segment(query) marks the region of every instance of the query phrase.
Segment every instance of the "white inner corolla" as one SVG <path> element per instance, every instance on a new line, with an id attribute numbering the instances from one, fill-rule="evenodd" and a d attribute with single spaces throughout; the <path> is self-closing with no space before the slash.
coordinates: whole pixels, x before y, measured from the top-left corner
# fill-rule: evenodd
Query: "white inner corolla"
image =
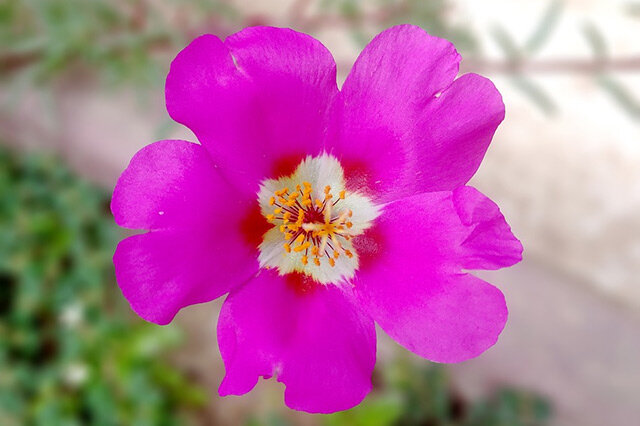
<path id="1" fill-rule="evenodd" d="M 307 157 L 297 167 L 292 175 L 262 181 L 258 196 L 262 214 L 274 225 L 264 236 L 259 248 L 259 261 L 262 268 L 277 268 L 281 275 L 294 272 L 306 274 L 321 284 L 347 282 L 354 276 L 359 264 L 358 254 L 352 244 L 353 237 L 363 233 L 380 213 L 380 209 L 364 195 L 346 190 L 343 170 L 338 160 L 327 153 L 316 157 Z"/>

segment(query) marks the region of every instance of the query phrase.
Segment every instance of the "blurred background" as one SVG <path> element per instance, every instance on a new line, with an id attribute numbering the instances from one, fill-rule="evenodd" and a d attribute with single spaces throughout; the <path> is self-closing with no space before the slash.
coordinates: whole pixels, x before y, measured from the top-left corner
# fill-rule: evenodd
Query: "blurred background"
<path id="1" fill-rule="evenodd" d="M 0 5 L 0 425 L 466 425 L 638 425 L 640 409 L 640 2 L 623 0 L 282 0 L 1 0 Z M 381 334 L 373 392 L 358 408 L 328 416 L 292 412 L 283 407 L 281 384 L 262 380 L 249 396 L 220 398 L 215 391 L 224 373 L 214 329 L 221 301 L 184 309 L 170 327 L 147 324 L 132 314 L 114 282 L 111 256 L 123 232 L 114 225 L 108 207 L 111 188 L 133 154 L 144 145 L 165 137 L 196 140 L 190 132 L 171 121 L 165 111 L 163 85 L 172 57 L 194 37 L 207 32 L 224 37 L 249 25 L 286 26 L 312 34 L 334 53 L 341 83 L 361 48 L 378 32 L 396 23 L 412 23 L 454 42 L 463 57 L 462 72 L 478 72 L 494 80 L 504 97 L 508 114 L 472 183 L 497 202 L 525 247 L 525 261 L 510 270 L 481 274 L 504 291 L 512 314 L 498 344 L 479 358 L 453 366 L 436 366 L 408 353 Z"/>

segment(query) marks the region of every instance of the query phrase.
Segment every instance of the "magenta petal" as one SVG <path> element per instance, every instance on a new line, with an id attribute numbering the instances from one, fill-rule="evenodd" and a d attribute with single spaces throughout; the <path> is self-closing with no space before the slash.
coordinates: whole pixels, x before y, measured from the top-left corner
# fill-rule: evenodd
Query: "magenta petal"
<path id="1" fill-rule="evenodd" d="M 373 195 L 381 202 L 412 194 L 417 166 L 415 156 L 416 147 L 410 146 L 412 132 L 416 132 L 415 122 L 419 117 L 426 101 L 433 99 L 435 94 L 447 88 L 456 77 L 460 56 L 450 42 L 427 34 L 422 28 L 409 25 L 399 25 L 386 30 L 373 39 L 359 56 L 343 86 L 340 98 L 336 101 L 334 126 L 331 131 L 334 141 L 333 152 L 357 175 L 353 180 L 359 185 L 367 186 L 373 190 Z M 433 147 L 425 146 L 427 150 Z"/>
<path id="2" fill-rule="evenodd" d="M 512 233 L 510 228 L 496 204 L 473 187 L 459 187 L 453 193 L 453 202 L 462 224 L 470 231 L 462 243 L 463 253 L 460 260 L 463 268 L 480 270 L 497 269 L 513 265 L 521 261 L 523 248 L 521 243 Z"/>
<path id="3" fill-rule="evenodd" d="M 233 233 L 227 232 L 216 234 L 208 230 L 163 230 L 132 236 L 120 242 L 114 255 L 114 261 L 116 278 L 123 294 L 135 312 L 145 320 L 163 325 L 169 323 L 180 309 L 186 306 L 210 301 L 226 293 L 231 289 L 250 278 L 257 271 L 258 265 L 255 255 L 237 240 Z"/>
<path id="4" fill-rule="evenodd" d="M 509 265 L 519 258 L 521 248 L 513 236 L 493 203 L 474 190 L 465 188 L 454 192 L 426 193 L 394 202 L 386 206 L 374 229 L 353 241 L 356 248 L 363 256 L 363 263 L 355 284 L 355 291 L 364 306 L 387 333 L 406 348 L 428 359 L 439 362 L 458 362 L 477 356 L 495 343 L 506 322 L 507 310 L 503 295 L 498 289 L 473 276 L 461 271 L 470 264 Z M 506 244 L 492 244 L 490 240 L 497 237 Z M 374 253 L 370 253 L 370 247 L 377 247 Z"/>
<path id="5" fill-rule="evenodd" d="M 444 39 L 432 36 L 419 27 L 410 25 L 398 25 L 390 28 L 377 35 L 365 48 L 359 56 L 343 86 L 342 90 L 352 106 L 358 105 L 371 113 L 392 113 L 394 118 L 404 116 L 404 121 L 410 120 L 411 104 L 433 97 L 437 93 L 447 88 L 454 80 L 458 72 L 460 57 L 452 43 Z M 400 111 L 394 109 L 403 106 Z"/>
<path id="6" fill-rule="evenodd" d="M 366 190 L 379 202 L 386 202 L 418 193 L 453 189 L 466 183 L 476 171 L 487 149 L 497 127 L 504 118 L 504 104 L 499 93 L 490 81 L 474 74 L 465 75 L 454 81 L 457 73 L 460 57 L 450 42 L 429 35 L 419 27 L 404 25 L 388 29 L 376 37 L 361 54 L 348 77 L 333 109 L 334 117 L 330 131 L 334 144 L 332 152 L 342 160 L 356 188 Z"/>
<path id="7" fill-rule="evenodd" d="M 175 120 L 188 126 L 211 153 L 217 164 L 236 182 L 245 184 L 255 191 L 260 180 L 280 174 L 285 165 L 294 164 L 304 156 L 319 153 L 323 146 L 329 107 L 337 91 L 335 62 L 324 46 L 310 36 L 287 29 L 264 27 L 253 27 L 232 35 L 223 44 L 216 36 L 208 35 L 197 38 L 179 54 L 173 62 L 166 83 L 166 98 L 168 111 Z"/>
<path id="8" fill-rule="evenodd" d="M 170 322 L 179 309 L 187 305 L 209 301 L 220 296 L 255 273 L 258 267 L 256 249 L 243 236 L 241 230 L 255 203 L 253 195 L 249 197 L 232 188 L 222 179 L 202 146 L 184 141 L 161 141 L 147 146 L 137 153 L 119 179 L 113 194 L 111 206 L 116 222 L 122 226 L 137 229 L 152 229 L 149 233 L 130 237 L 120 243 L 114 255 L 115 272 L 118 284 L 134 310 L 144 319 L 161 324 Z"/>
<path id="9" fill-rule="evenodd" d="M 248 209 L 255 198 L 253 194 L 244 197 L 232 189 L 222 178 L 214 166 L 207 151 L 200 145 L 184 141 L 175 140 L 156 142 L 145 147 L 136 154 L 120 177 L 114 190 L 111 207 L 116 223 L 121 226 L 133 229 L 195 228 L 209 227 L 214 222 L 223 222 L 230 219 L 221 216 L 228 210 L 220 209 L 220 200 L 235 199 L 239 209 Z"/>
<path id="10" fill-rule="evenodd" d="M 187 126 L 198 136 L 203 133 L 213 134 L 217 126 L 222 125 L 229 119 L 233 117 L 237 102 L 235 98 L 245 94 L 248 80 L 238 72 L 228 49 L 217 36 L 206 34 L 195 39 L 177 55 L 172 62 L 165 86 L 165 96 L 168 113 L 174 120 Z M 236 117 L 237 122 L 241 117 Z"/>
<path id="11" fill-rule="evenodd" d="M 413 146 L 417 147 L 416 151 L 417 161 L 422 171 L 416 180 L 416 192 L 450 190 L 467 183 L 477 170 L 499 124 L 504 120 L 505 108 L 500 94 L 491 81 L 476 74 L 466 74 L 457 79 L 440 97 L 428 103 L 418 117 L 415 130 L 412 135 Z"/>
<path id="12" fill-rule="evenodd" d="M 372 320 L 360 314 L 351 295 L 332 285 L 305 289 L 292 281 L 299 277 L 279 277 L 275 271 L 263 271 L 260 276 L 230 294 L 223 306 L 218 322 L 218 340 L 227 373 L 219 389 L 220 395 L 243 394 L 254 388 L 259 376 L 270 377 L 275 374 L 286 385 L 285 402 L 291 408 L 310 412 L 327 413 L 350 408 L 358 404 L 371 389 L 371 376 L 375 361 L 375 328 Z"/>

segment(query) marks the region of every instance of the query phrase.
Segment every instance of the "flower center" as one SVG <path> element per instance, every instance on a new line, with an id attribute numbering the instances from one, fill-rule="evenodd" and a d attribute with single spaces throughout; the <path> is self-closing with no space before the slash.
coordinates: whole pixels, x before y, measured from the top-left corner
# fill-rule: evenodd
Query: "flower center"
<path id="1" fill-rule="evenodd" d="M 270 197 L 269 204 L 275 208 L 272 214 L 267 215 L 267 220 L 277 226 L 283 237 L 283 247 L 286 253 L 297 252 L 303 252 L 301 259 L 302 265 L 307 265 L 311 256 L 315 265 L 320 266 L 322 261 L 326 261 L 331 267 L 335 267 L 335 260 L 342 255 L 352 258 L 353 254 L 350 250 L 344 247 L 343 243 L 351 240 L 350 229 L 354 226 L 350 220 L 354 213 L 349 209 L 341 209 L 340 201 L 345 199 L 347 191 L 341 190 L 336 198 L 332 193 L 330 184 L 324 188 L 324 195 L 322 199 L 318 198 L 312 199 L 313 187 L 311 183 L 304 181 L 302 185 L 298 184 L 294 192 L 290 192 L 288 187 L 275 191 L 274 196 Z"/>
<path id="2" fill-rule="evenodd" d="M 358 256 L 351 241 L 370 226 L 379 213 L 379 209 L 364 195 L 346 190 L 343 170 L 338 160 L 326 153 L 316 157 L 308 157 L 301 162 L 292 175 L 263 181 L 258 196 L 262 214 L 273 226 L 264 236 L 259 248 L 259 261 L 263 268 L 277 268 L 282 275 L 294 272 L 306 274 L 322 284 L 345 282 L 353 277 L 359 265 Z"/>

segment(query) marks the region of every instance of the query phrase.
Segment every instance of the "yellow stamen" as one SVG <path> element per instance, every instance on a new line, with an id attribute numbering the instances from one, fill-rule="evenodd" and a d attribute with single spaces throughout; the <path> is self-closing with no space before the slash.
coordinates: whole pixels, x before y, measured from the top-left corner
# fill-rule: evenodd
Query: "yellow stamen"
<path id="1" fill-rule="evenodd" d="M 305 242 L 305 243 L 298 246 L 294 247 L 294 251 L 297 252 L 299 252 L 305 250 L 310 247 L 311 243 L 309 242 Z"/>
<path id="2" fill-rule="evenodd" d="M 287 186 L 274 192 L 274 196 L 269 197 L 269 205 L 276 206 L 272 214 L 265 215 L 268 221 L 276 225 L 283 237 L 283 246 L 285 253 L 301 253 L 301 261 L 304 266 L 308 265 L 312 258 L 315 265 L 321 266 L 322 258 L 326 258 L 329 265 L 335 267 L 336 261 L 343 254 L 349 258 L 354 258 L 354 253 L 344 247 L 345 241 L 349 241 L 352 237 L 349 230 L 353 225 L 349 219 L 353 214 L 351 210 L 343 209 L 334 217 L 334 211 L 339 204 L 331 202 L 334 197 L 342 200 L 346 199 L 346 190 L 340 190 L 335 196 L 331 192 L 331 186 L 327 185 L 324 189 L 323 199 L 312 198 L 313 188 L 311 183 L 305 181 L 295 185 L 295 191 L 290 194 Z"/>

